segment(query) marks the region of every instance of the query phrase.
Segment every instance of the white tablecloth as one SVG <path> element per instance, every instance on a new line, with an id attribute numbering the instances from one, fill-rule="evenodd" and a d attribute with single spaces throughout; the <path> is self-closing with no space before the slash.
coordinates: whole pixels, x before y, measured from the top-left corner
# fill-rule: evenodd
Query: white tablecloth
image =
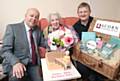
<path id="1" fill-rule="evenodd" d="M 48 70 L 46 62 L 47 61 L 43 58 L 44 59 L 41 59 L 42 66 L 43 76 L 44 81 L 58 81 L 65 80 L 76 79 L 81 77 L 81 73 L 80 75 L 79 73 L 76 68 L 75 68 L 73 64 L 72 63 L 71 69 L 63 70 Z"/>

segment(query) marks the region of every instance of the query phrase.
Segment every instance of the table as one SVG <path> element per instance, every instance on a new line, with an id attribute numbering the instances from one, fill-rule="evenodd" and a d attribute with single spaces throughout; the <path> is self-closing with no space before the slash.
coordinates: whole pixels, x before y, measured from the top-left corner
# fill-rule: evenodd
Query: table
<path id="1" fill-rule="evenodd" d="M 42 67 L 43 77 L 44 81 L 56 81 L 67 80 L 76 79 L 81 77 L 81 75 L 74 66 L 72 63 L 71 68 L 72 69 L 62 70 L 48 70 L 46 60 L 47 59 L 43 58 L 41 59 Z"/>

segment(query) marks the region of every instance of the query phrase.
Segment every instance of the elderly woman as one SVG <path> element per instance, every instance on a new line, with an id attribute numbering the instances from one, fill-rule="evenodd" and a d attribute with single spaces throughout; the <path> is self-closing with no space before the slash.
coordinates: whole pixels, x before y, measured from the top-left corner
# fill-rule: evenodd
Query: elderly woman
<path id="1" fill-rule="evenodd" d="M 48 46 L 50 51 L 54 50 L 65 51 L 69 51 L 72 46 L 74 46 L 78 39 L 75 32 L 72 28 L 73 27 L 69 28 L 66 26 L 62 24 L 61 24 L 60 20 L 60 16 L 59 13 L 51 13 L 49 16 L 49 23 L 48 27 L 45 28 L 43 32 L 44 32 L 45 38 L 47 40 L 47 44 Z M 71 51 L 70 52 L 71 54 Z"/>

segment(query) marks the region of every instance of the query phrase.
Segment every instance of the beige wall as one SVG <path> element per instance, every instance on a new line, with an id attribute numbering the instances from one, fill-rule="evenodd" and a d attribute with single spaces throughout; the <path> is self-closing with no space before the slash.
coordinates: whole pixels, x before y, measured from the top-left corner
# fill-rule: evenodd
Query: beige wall
<path id="1" fill-rule="evenodd" d="M 119 3 L 120 3 L 120 0 L 91 0 L 92 8 L 93 10 L 92 10 L 94 15 L 98 17 L 101 17 L 101 18 L 107 18 L 107 19 L 115 19 L 115 20 L 120 20 L 120 16 L 119 15 L 120 14 L 119 11 L 120 11 L 119 7 L 120 7 Z M 119 14 L 118 14 L 119 13 Z"/>
<path id="2" fill-rule="evenodd" d="M 65 17 L 66 16 L 77 16 L 76 11 L 78 4 L 83 1 L 88 1 L 86 2 L 90 3 L 92 10 L 92 15 L 98 17 L 110 19 L 120 20 L 120 11 L 119 7 L 120 0 L 0 0 L 0 36 L 1 34 L 0 39 L 3 37 L 6 26 L 6 24 L 11 23 L 13 23 L 18 22 L 23 20 L 26 9 L 30 7 L 35 7 L 39 9 L 41 13 L 41 17 L 47 17 L 50 12 L 60 12 L 61 16 Z"/>

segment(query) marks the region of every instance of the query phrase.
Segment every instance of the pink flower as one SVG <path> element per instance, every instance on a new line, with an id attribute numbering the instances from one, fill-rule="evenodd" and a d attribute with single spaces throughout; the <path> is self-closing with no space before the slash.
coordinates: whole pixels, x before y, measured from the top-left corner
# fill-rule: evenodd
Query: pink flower
<path id="1" fill-rule="evenodd" d="M 74 38 L 69 36 L 66 37 L 65 36 L 63 40 L 65 45 L 65 46 L 69 46 L 73 44 L 74 42 Z"/>
<path id="2" fill-rule="evenodd" d="M 49 37 L 48 39 L 48 45 L 51 45 L 52 43 Z"/>

